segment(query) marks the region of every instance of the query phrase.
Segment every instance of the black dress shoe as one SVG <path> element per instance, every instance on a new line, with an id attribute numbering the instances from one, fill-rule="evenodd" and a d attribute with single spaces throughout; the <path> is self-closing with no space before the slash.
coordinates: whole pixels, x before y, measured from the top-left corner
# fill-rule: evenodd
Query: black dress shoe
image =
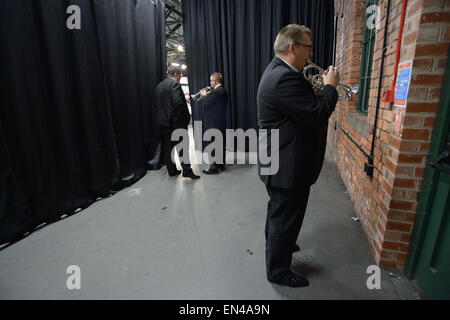
<path id="1" fill-rule="evenodd" d="M 193 174 L 195 173 L 191 170 L 190 170 L 186 172 L 185 173 L 184 171 L 182 176 L 186 178 L 196 179 L 200 179 L 200 176 Z"/>
<path id="2" fill-rule="evenodd" d="M 157 170 L 161 169 L 162 165 L 159 163 L 149 164 L 151 163 L 146 162 L 145 165 L 145 170 L 150 171 L 159 171 Z"/>
<path id="3" fill-rule="evenodd" d="M 286 275 L 282 279 L 273 281 L 269 279 L 270 282 L 275 283 L 281 285 L 292 287 L 305 287 L 309 286 L 309 282 L 306 278 L 299 275 L 292 273 L 294 272 L 290 272 Z"/>
<path id="4" fill-rule="evenodd" d="M 168 173 L 170 177 L 177 176 L 181 173 L 181 170 L 177 170 L 173 172 L 170 172 Z"/>
<path id="5" fill-rule="evenodd" d="M 207 170 L 203 170 L 203 174 L 204 173 L 208 175 L 211 175 L 220 173 L 220 171 L 217 167 L 213 166 L 212 166 Z"/>
<path id="6" fill-rule="evenodd" d="M 297 252 L 301 250 L 299 246 L 296 244 L 294 244 L 294 246 L 292 250 L 292 253 Z"/>

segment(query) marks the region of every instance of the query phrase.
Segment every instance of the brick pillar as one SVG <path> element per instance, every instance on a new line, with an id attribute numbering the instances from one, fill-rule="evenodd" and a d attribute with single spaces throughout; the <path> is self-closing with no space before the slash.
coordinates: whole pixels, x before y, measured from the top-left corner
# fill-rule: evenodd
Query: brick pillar
<path id="1" fill-rule="evenodd" d="M 399 131 L 394 129 L 396 109 L 389 103 L 380 102 L 377 129 L 375 133 L 374 172 L 372 179 L 364 173 L 364 165 L 370 152 L 376 105 L 378 100 L 378 88 L 387 10 L 387 0 L 380 0 L 381 22 L 376 34 L 369 94 L 369 107 L 367 115 L 356 114 L 356 97 L 351 101 L 340 100 L 330 121 L 328 142 L 342 178 L 368 240 L 371 249 L 377 263 L 382 267 L 401 270 L 406 259 L 417 206 L 417 196 L 421 186 L 427 156 L 445 67 L 447 50 L 450 40 L 450 0 L 408 0 L 405 24 L 403 31 L 400 62 L 412 60 L 413 65 L 411 82 L 404 116 Z M 341 81 L 351 85 L 358 83 L 365 9 L 365 0 L 347 1 L 335 0 L 335 14 L 339 17 L 337 34 L 336 65 L 341 73 Z M 392 0 L 388 26 L 387 43 L 383 73 L 382 90 L 390 88 L 393 78 L 398 32 L 401 14 L 402 0 Z M 365 124 L 366 128 L 352 124 L 356 120 L 361 124 Z"/>
<path id="2" fill-rule="evenodd" d="M 422 183 L 425 164 L 431 140 L 431 136 L 441 88 L 449 42 L 450 14 L 450 1 L 440 0 L 409 0 L 404 30 L 400 62 L 413 60 L 413 66 L 411 80 L 406 109 L 400 132 L 391 131 L 391 144 L 387 147 L 386 160 L 389 164 L 390 176 L 394 175 L 394 179 L 385 181 L 387 191 L 391 193 L 388 217 L 382 245 L 381 257 L 379 262 L 380 266 L 396 269 L 402 269 L 406 259 L 417 206 L 417 197 Z"/>

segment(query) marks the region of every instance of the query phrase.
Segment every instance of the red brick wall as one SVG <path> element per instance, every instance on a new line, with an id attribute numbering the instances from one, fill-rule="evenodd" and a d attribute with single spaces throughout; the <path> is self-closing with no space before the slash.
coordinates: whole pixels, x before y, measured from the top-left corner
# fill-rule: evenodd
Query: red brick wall
<path id="1" fill-rule="evenodd" d="M 392 269 L 402 269 L 406 258 L 417 205 L 417 195 L 420 189 L 444 72 L 448 45 L 450 41 L 450 0 L 409 0 L 403 32 L 400 62 L 413 60 L 413 68 L 406 110 L 399 131 L 394 130 L 396 108 L 386 102 L 380 102 L 377 128 L 375 136 L 374 165 L 374 173 L 373 178 L 368 177 L 363 168 L 368 159 L 358 148 L 355 143 L 366 153 L 370 154 L 375 113 L 378 96 L 378 87 L 386 19 L 387 0 L 380 0 L 381 22 L 376 31 L 376 41 L 373 58 L 370 89 L 369 108 L 367 116 L 359 116 L 360 121 L 366 121 L 368 129 L 367 139 L 351 127 L 346 120 L 347 115 L 356 111 L 356 97 L 351 101 L 340 101 L 330 121 L 329 146 L 333 153 L 343 180 L 359 217 L 376 261 L 380 266 Z M 337 34 L 336 65 L 341 72 L 341 81 L 348 84 L 355 84 L 359 82 L 360 60 L 365 8 L 365 0 L 335 0 L 335 14 L 339 17 Z M 382 89 L 390 88 L 393 78 L 398 32 L 401 14 L 402 0 L 392 0 L 389 20 L 383 76 Z M 336 121 L 339 129 L 334 130 Z"/>

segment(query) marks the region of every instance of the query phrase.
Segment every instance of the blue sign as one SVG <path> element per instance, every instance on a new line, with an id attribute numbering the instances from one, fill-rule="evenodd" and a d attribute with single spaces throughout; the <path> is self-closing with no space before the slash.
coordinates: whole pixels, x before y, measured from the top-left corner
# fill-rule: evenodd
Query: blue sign
<path id="1" fill-rule="evenodd" d="M 406 108 L 406 104 L 408 93 L 411 76 L 411 70 L 412 62 L 407 62 L 399 65 L 398 73 L 397 78 L 395 90 L 395 95 L 394 99 L 396 107 Z"/>

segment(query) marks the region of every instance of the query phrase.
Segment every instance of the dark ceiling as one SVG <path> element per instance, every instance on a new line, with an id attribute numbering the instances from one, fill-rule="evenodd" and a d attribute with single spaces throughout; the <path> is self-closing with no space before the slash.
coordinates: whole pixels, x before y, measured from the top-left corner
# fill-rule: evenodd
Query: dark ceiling
<path id="1" fill-rule="evenodd" d="M 183 26 L 182 23 L 182 11 L 181 0 L 165 0 L 165 10 L 166 32 L 166 39 L 167 59 L 168 65 L 174 62 L 181 64 L 186 64 L 185 59 L 185 55 L 184 51 L 179 51 L 178 47 L 182 45 L 184 50 Z"/>

